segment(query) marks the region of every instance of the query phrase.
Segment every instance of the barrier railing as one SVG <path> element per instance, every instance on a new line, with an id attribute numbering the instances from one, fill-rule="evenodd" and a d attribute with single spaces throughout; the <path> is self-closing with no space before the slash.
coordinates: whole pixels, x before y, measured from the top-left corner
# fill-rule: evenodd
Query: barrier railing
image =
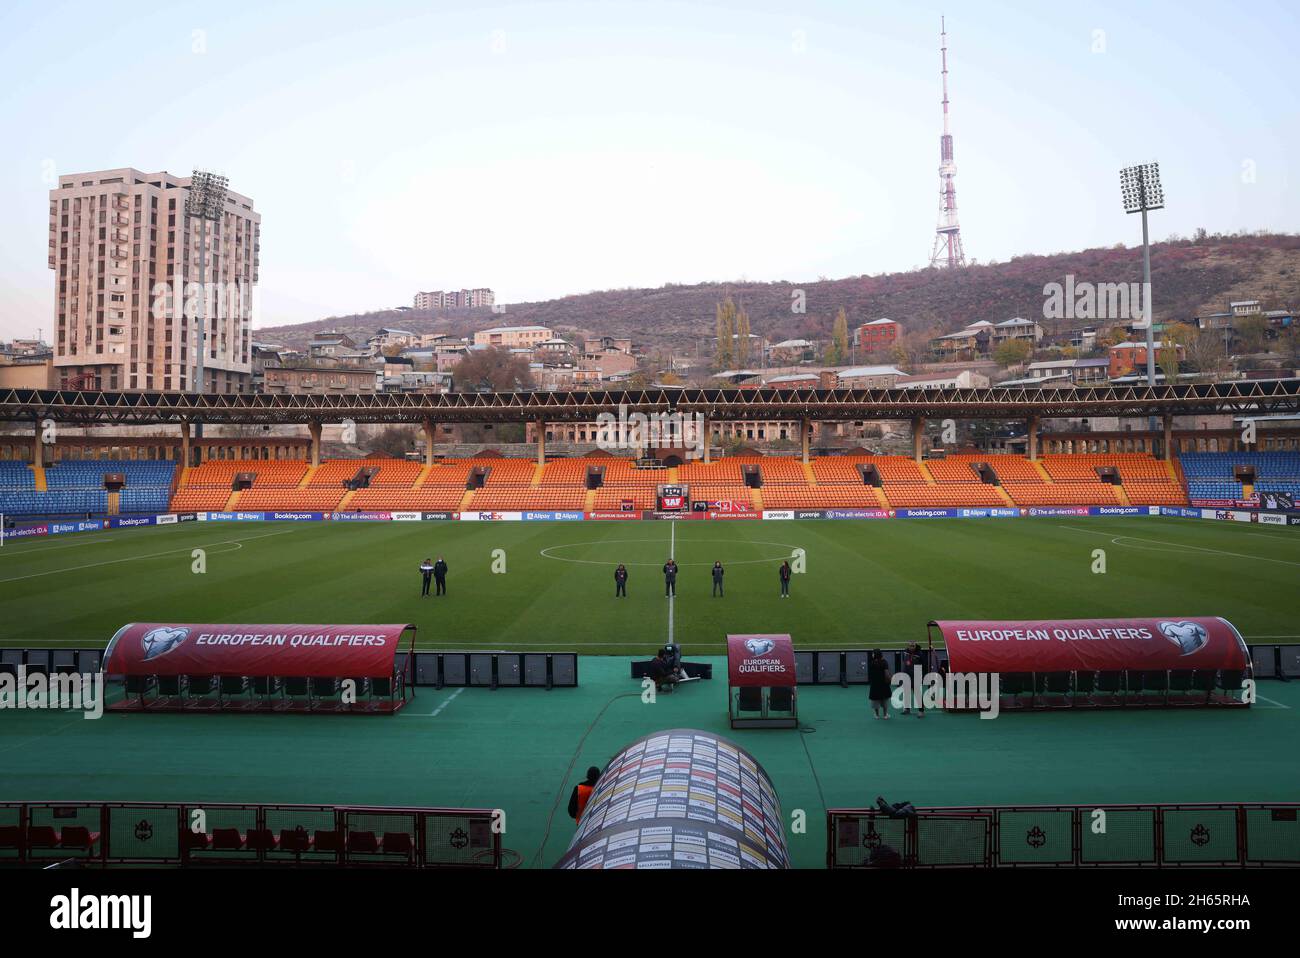
<path id="1" fill-rule="evenodd" d="M 501 839 L 491 809 L 266 804 L 93 802 L 0 802 L 0 864 L 46 865 L 71 859 L 86 865 L 145 864 L 171 866 L 365 866 L 497 869 L 501 868 Z"/>
<path id="2" fill-rule="evenodd" d="M 1049 867 L 1060 868 L 1113 867 L 1259 867 L 1300 866 L 1300 803 L 1272 804 L 1091 805 L 947 807 L 917 808 L 914 815 L 897 817 L 879 809 L 829 809 L 827 815 L 827 867 L 832 869 L 878 867 L 929 868 Z"/>

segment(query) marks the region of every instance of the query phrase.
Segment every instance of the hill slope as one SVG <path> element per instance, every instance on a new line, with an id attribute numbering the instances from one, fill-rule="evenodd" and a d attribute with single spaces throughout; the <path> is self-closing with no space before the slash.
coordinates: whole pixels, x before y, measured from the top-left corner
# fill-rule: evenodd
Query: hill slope
<path id="1" fill-rule="evenodd" d="M 569 332 L 631 336 L 648 349 L 694 350 L 697 343 L 713 335 L 715 305 L 729 294 L 749 310 L 753 332 L 772 338 L 827 338 L 837 309 L 845 307 L 851 325 L 887 315 L 911 331 L 948 332 L 981 319 L 996 321 L 1017 316 L 1043 320 L 1044 286 L 1074 275 L 1076 282 L 1129 283 L 1142 281 L 1140 250 L 1119 247 L 1041 256 L 1022 256 L 1005 263 L 973 266 L 961 271 L 921 271 L 810 282 L 724 282 L 591 292 L 548 301 L 507 305 L 500 314 L 487 309 L 426 311 L 392 310 L 333 317 L 301 324 L 258 328 L 256 340 L 302 348 L 316 332 L 338 329 L 360 342 L 388 324 L 416 332 L 445 332 L 457 335 L 500 324 L 538 324 Z M 1224 309 L 1231 299 L 1262 299 L 1268 309 L 1300 304 L 1300 235 L 1223 237 L 1161 243 L 1153 245 L 1152 266 L 1156 318 L 1182 318 Z M 796 290 L 804 291 L 807 311 L 795 314 L 791 304 Z M 1064 321 L 1062 327 L 1086 325 L 1083 321 Z"/>

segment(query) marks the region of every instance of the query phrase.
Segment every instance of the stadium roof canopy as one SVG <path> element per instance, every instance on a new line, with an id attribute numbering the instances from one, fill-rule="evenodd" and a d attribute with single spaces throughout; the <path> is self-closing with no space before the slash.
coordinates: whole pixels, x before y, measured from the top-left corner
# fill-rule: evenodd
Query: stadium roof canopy
<path id="1" fill-rule="evenodd" d="M 0 421 L 37 424 L 46 419 L 69 425 L 139 425 L 193 422 L 232 424 L 293 424 L 338 422 L 347 419 L 360 423 L 591 421 L 601 414 L 672 412 L 704 415 L 713 420 L 797 419 L 828 421 L 928 418 L 980 419 L 1122 417 L 1227 413 L 1249 417 L 1300 413 L 1300 378 L 1209 383 L 1137 383 L 1048 388 L 1031 386 L 949 387 L 920 390 L 893 388 L 735 387 L 667 387 L 517 392 L 307 395 L 213 394 L 14 389 L 0 389 Z"/>

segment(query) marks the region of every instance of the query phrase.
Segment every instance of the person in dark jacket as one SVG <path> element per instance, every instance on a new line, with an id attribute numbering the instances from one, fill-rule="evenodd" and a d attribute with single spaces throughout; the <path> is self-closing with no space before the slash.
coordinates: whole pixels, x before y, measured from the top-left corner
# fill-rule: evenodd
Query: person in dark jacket
<path id="1" fill-rule="evenodd" d="M 593 766 L 588 768 L 586 779 L 574 787 L 568 805 L 568 815 L 575 820 L 575 824 L 580 823 L 581 816 L 595 788 L 601 773 L 598 767 Z"/>
<path id="2" fill-rule="evenodd" d="M 909 714 L 913 704 L 918 708 L 918 717 L 924 717 L 925 710 L 922 689 L 922 682 L 918 680 L 917 670 L 919 667 L 919 677 L 923 680 L 928 670 L 928 655 L 922 648 L 919 642 L 913 642 L 905 649 L 903 659 L 904 670 L 911 680 L 912 690 L 911 696 L 904 698 L 903 714 Z"/>
<path id="3" fill-rule="evenodd" d="M 439 556 L 433 568 L 433 574 L 436 584 L 436 595 L 446 595 L 446 578 L 448 570 L 448 566 L 443 557 Z"/>
<path id="4" fill-rule="evenodd" d="M 625 565 L 620 563 L 614 573 L 614 578 L 616 585 L 616 597 L 627 597 L 626 586 L 628 577 L 628 573 Z"/>
<path id="5" fill-rule="evenodd" d="M 663 567 L 663 571 L 665 579 L 665 596 L 675 596 L 675 585 L 677 576 L 678 568 L 677 564 L 674 559 L 670 558 Z"/>
<path id="6" fill-rule="evenodd" d="M 725 572 L 721 562 L 716 560 L 712 570 L 713 596 L 717 597 L 723 595 L 723 579 Z"/>
<path id="7" fill-rule="evenodd" d="M 434 568 L 431 559 L 427 558 L 418 566 L 422 576 L 422 586 L 421 597 L 428 597 L 431 580 Z"/>
<path id="8" fill-rule="evenodd" d="M 873 650 L 868 663 L 868 673 L 869 695 L 872 707 L 873 717 L 886 719 L 890 717 L 888 709 L 891 695 L 890 676 L 889 669 L 882 653 L 878 650 Z"/>
<path id="9" fill-rule="evenodd" d="M 785 560 L 782 564 L 779 570 L 779 575 L 781 592 L 780 594 L 782 598 L 789 597 L 789 589 L 792 572 L 789 562 Z"/>

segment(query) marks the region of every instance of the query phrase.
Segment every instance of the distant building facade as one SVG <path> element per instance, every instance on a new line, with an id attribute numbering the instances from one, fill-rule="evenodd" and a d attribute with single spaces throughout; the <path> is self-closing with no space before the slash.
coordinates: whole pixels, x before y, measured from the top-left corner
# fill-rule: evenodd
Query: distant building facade
<path id="1" fill-rule="evenodd" d="M 197 380 L 199 286 L 200 230 L 185 212 L 191 177 L 122 168 L 61 176 L 49 195 L 49 268 L 55 272 L 55 335 L 53 364 L 61 386 L 109 390 L 192 391 Z M 260 218 L 250 198 L 229 191 L 219 219 L 207 227 L 204 386 L 206 392 L 233 393 L 251 389 L 251 298 L 259 274 Z"/>
<path id="2" fill-rule="evenodd" d="M 495 305 L 495 296 L 493 290 L 486 288 L 439 291 L 417 292 L 414 297 L 414 308 L 424 310 L 451 308 L 467 308 L 490 307 Z"/>

